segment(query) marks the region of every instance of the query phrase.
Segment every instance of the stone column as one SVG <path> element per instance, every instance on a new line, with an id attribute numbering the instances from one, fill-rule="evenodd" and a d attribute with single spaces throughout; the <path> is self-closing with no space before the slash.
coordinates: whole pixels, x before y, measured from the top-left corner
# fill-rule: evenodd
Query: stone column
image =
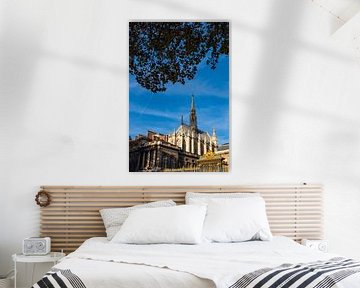
<path id="1" fill-rule="evenodd" d="M 198 153 L 196 154 L 201 155 L 201 137 L 199 133 L 198 140 Z"/>
<path id="2" fill-rule="evenodd" d="M 139 171 L 140 169 L 141 154 L 142 153 L 137 153 L 137 161 L 135 171 Z"/>
<path id="3" fill-rule="evenodd" d="M 190 141 L 190 137 L 188 134 L 185 139 L 186 151 L 186 152 L 190 152 L 191 151 L 190 148 L 191 144 Z"/>
<path id="4" fill-rule="evenodd" d="M 150 150 L 148 151 L 147 152 L 146 165 L 147 169 L 150 165 L 150 159 L 151 161 L 150 156 L 150 152 L 151 154 Z"/>
<path id="5" fill-rule="evenodd" d="M 155 168 L 156 166 L 156 149 L 153 150 L 152 168 Z"/>
<path id="6" fill-rule="evenodd" d="M 156 167 L 159 169 L 161 169 L 161 162 L 162 158 L 161 160 L 162 157 L 160 149 L 160 147 L 157 147 L 156 158 Z"/>
<path id="7" fill-rule="evenodd" d="M 194 136 L 192 132 L 191 137 L 191 153 L 194 154 L 194 147 L 195 149 L 194 144 Z"/>
<path id="8" fill-rule="evenodd" d="M 141 170 L 144 169 L 145 165 L 145 162 L 146 158 L 145 160 L 146 153 L 144 150 L 141 155 L 142 155 L 141 168 Z"/>

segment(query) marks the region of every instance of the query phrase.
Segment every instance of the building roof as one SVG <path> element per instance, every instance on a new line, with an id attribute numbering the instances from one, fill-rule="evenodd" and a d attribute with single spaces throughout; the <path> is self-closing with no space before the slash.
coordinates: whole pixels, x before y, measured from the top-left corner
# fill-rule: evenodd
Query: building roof
<path id="1" fill-rule="evenodd" d="M 230 149 L 229 148 L 229 143 L 225 143 L 223 144 L 218 146 L 217 152 L 218 151 L 222 151 Z"/>
<path id="2" fill-rule="evenodd" d="M 186 130 L 190 130 L 191 129 L 189 125 L 187 124 L 183 124 L 179 126 L 176 131 L 177 132 L 182 128 Z M 199 129 L 196 129 L 196 132 L 199 134 L 204 134 L 204 133 L 208 134 L 208 133 Z"/>

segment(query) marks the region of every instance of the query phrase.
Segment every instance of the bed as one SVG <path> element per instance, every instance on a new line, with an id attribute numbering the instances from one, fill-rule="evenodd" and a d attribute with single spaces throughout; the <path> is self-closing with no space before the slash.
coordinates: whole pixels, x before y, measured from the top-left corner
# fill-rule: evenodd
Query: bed
<path id="1" fill-rule="evenodd" d="M 354 260 L 313 250 L 298 244 L 301 239 L 322 239 L 322 188 L 318 185 L 282 185 L 278 186 L 240 186 L 212 187 L 206 186 L 184 187 L 99 187 L 47 186 L 41 187 L 52 196 L 52 205 L 41 209 L 41 227 L 42 235 L 51 236 L 53 240 L 53 250 L 61 248 L 70 253 L 33 287 L 123 287 L 150 287 L 154 288 L 171 287 L 210 287 L 224 288 L 247 287 L 314 287 L 318 288 L 333 287 L 344 287 L 353 288 L 360 287 L 360 264 Z M 237 243 L 202 243 L 197 245 L 169 244 L 136 245 L 114 243 L 106 239 L 103 225 L 97 211 L 105 207 L 126 207 L 136 204 L 173 198 L 178 204 L 184 203 L 185 193 L 190 191 L 215 193 L 258 192 L 265 199 L 269 223 L 274 236 L 271 241 L 249 241 Z"/>
<path id="2" fill-rule="evenodd" d="M 115 287 L 130 288 L 134 287 L 143 288 L 157 287 L 162 288 L 183 288 L 187 287 L 202 288 L 218 287 L 222 288 L 237 287 L 257 287 L 255 286 L 246 286 L 240 282 L 244 276 L 252 272 L 280 266 L 286 263 L 300 263 L 313 264 L 319 261 L 338 259 L 339 263 L 346 260 L 333 255 L 312 250 L 295 242 L 287 237 L 277 236 L 271 242 L 254 241 L 230 244 L 214 243 L 195 245 L 171 245 L 167 244 L 151 245 L 142 245 L 138 246 L 122 244 L 112 244 L 103 237 L 89 239 L 75 252 L 71 254 L 54 268 L 60 271 L 70 270 L 72 274 L 70 280 L 75 275 L 80 278 L 75 284 L 67 283 L 67 287 Z M 303 286 L 306 287 L 346 287 L 353 288 L 360 287 L 360 275 L 354 272 L 335 286 L 324 283 L 317 286 Z M 41 282 L 33 287 L 46 287 Z M 355 269 L 359 269 L 359 265 L 355 263 L 352 267 L 358 265 Z M 270 286 L 258 286 L 262 287 L 272 287 Z"/>

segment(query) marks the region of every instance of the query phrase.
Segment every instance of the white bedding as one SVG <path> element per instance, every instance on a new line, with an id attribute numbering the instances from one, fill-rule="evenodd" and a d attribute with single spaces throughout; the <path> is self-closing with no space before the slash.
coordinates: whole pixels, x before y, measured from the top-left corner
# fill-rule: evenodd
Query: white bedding
<path id="1" fill-rule="evenodd" d="M 178 288 L 182 287 L 205 288 L 227 288 L 233 284 L 235 280 L 248 273 L 266 267 L 275 267 L 285 263 L 303 263 L 329 259 L 338 256 L 312 250 L 297 243 L 285 237 L 274 237 L 273 241 L 255 241 L 239 243 L 206 243 L 198 245 L 179 245 L 169 244 L 147 245 L 113 244 L 109 242 L 104 238 L 92 238 L 88 240 L 76 251 L 67 256 L 55 267 L 61 269 L 69 269 L 81 278 L 87 288 L 98 287 L 117 287 L 126 288 L 131 287 L 150 288 Z M 360 272 L 343 280 L 333 287 L 360 288 Z"/>

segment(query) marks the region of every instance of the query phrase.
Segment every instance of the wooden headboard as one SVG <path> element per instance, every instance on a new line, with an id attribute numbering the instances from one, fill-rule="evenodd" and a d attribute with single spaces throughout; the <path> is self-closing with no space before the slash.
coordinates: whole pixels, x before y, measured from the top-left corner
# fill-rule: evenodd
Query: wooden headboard
<path id="1" fill-rule="evenodd" d="M 105 236 L 105 229 L 98 209 L 114 207 L 126 207 L 138 204 L 167 199 L 172 199 L 179 204 L 184 204 L 185 192 L 206 192 L 210 193 L 229 192 L 259 192 L 266 201 L 267 213 L 273 235 L 282 235 L 290 237 L 296 241 L 303 239 L 322 239 L 323 210 L 322 205 L 322 185 L 299 184 L 301 185 L 241 186 L 110 186 L 42 186 L 41 188 L 51 195 L 51 205 L 41 208 L 41 236 L 48 236 L 52 238 L 52 250 L 57 251 L 72 252 L 88 238 L 98 236 Z"/>

